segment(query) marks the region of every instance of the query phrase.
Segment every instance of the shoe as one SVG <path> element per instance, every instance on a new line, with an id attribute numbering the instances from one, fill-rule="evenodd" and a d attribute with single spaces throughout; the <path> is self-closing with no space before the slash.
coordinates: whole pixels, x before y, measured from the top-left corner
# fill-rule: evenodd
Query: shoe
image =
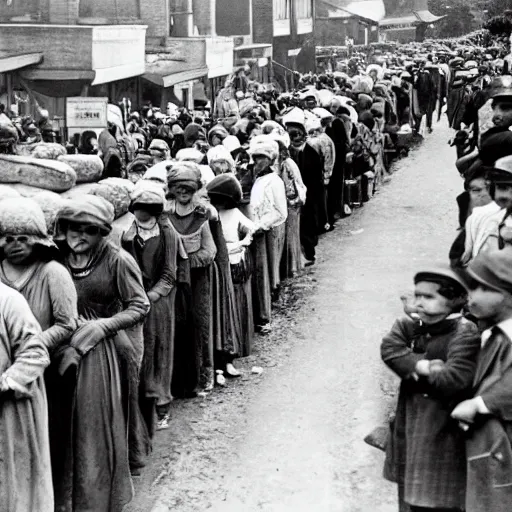
<path id="1" fill-rule="evenodd" d="M 305 267 L 309 267 L 315 264 L 316 260 L 316 258 L 311 259 L 313 260 L 306 261 L 305 266 Z"/>
<path id="2" fill-rule="evenodd" d="M 213 368 L 209 367 L 204 369 L 204 384 L 203 391 L 208 393 L 209 392 L 213 391 L 215 383 L 215 377 L 214 373 Z"/>
<path id="3" fill-rule="evenodd" d="M 223 371 L 221 370 L 217 370 L 216 373 L 216 384 L 220 386 L 225 387 L 226 385 L 226 380 L 223 374 Z"/>
<path id="4" fill-rule="evenodd" d="M 226 368 L 225 375 L 229 378 L 234 378 L 241 377 L 242 373 L 237 369 L 236 369 L 232 363 L 227 363 Z"/>
<path id="5" fill-rule="evenodd" d="M 169 427 L 169 422 L 170 416 L 171 415 L 167 414 L 160 419 L 157 422 L 156 431 L 161 430 L 168 429 Z"/>
<path id="6" fill-rule="evenodd" d="M 256 326 L 256 332 L 258 332 L 263 335 L 269 334 L 272 330 L 269 322 L 265 324 Z"/>

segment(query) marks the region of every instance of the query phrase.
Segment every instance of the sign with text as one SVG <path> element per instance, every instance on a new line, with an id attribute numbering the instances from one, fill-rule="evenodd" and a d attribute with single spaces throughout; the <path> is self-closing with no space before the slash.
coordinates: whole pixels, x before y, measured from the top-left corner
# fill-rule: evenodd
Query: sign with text
<path id="1" fill-rule="evenodd" d="M 70 97 L 66 99 L 66 125 L 68 129 L 78 128 L 85 129 L 102 129 L 107 127 L 107 120 L 108 98 L 104 97 L 94 98 L 96 97 Z"/>

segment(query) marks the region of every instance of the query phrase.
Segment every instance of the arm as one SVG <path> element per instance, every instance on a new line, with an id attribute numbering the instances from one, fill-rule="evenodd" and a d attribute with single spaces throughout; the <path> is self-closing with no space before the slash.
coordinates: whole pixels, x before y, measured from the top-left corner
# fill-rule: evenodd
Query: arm
<path id="1" fill-rule="evenodd" d="M 9 340 L 12 344 L 13 363 L 0 376 L 0 391 L 13 390 L 16 398 L 27 398 L 31 396 L 31 386 L 44 372 L 50 361 L 47 349 L 41 337 L 41 329 L 24 298 L 16 293 L 5 298 L 5 326 Z"/>
<path id="2" fill-rule="evenodd" d="M 214 260 L 217 253 L 217 250 L 208 222 L 204 222 L 201 228 L 201 246 L 199 250 L 188 255 L 191 268 L 205 267 L 211 264 Z"/>
<path id="3" fill-rule="evenodd" d="M 53 325 L 42 333 L 42 341 L 51 353 L 65 342 L 69 340 L 77 327 L 77 320 L 78 316 L 77 307 L 77 295 L 75 286 L 70 274 L 62 265 L 56 262 L 50 262 L 47 275 L 51 304 L 53 320 Z"/>
<path id="4" fill-rule="evenodd" d="M 326 185 L 328 184 L 333 172 L 335 161 L 335 146 L 332 140 L 329 136 L 325 134 L 326 140 L 327 142 L 325 146 L 324 157 L 325 157 L 324 166 L 324 182 Z"/>
<path id="5" fill-rule="evenodd" d="M 284 162 L 286 167 L 285 172 L 289 171 L 295 183 L 297 191 L 299 203 L 303 205 L 306 202 L 307 188 L 304 184 L 300 171 L 297 165 L 293 159 L 289 158 Z"/>
<path id="6" fill-rule="evenodd" d="M 260 220 L 260 227 L 264 230 L 268 230 L 277 225 L 281 224 L 286 220 L 288 215 L 286 193 L 284 183 L 280 177 L 276 175 L 273 175 L 273 179 L 266 189 L 264 194 L 270 194 L 271 196 L 270 202 L 271 206 L 268 211 L 266 211 Z"/>
<path id="7" fill-rule="evenodd" d="M 482 414 L 489 413 L 507 422 L 512 421 L 512 368 L 508 368 L 494 385 L 480 395 L 482 401 L 485 409 L 481 408 L 480 407 L 478 412 Z"/>
<path id="8" fill-rule="evenodd" d="M 473 329 L 469 327 L 455 339 L 450 342 L 447 359 L 441 370 L 435 372 L 426 377 L 433 391 L 439 393 L 443 398 L 450 399 L 471 388 L 476 368 L 476 360 L 480 347 L 481 341 L 476 326 Z"/>
<path id="9" fill-rule="evenodd" d="M 384 363 L 401 378 L 409 378 L 415 373 L 416 365 L 420 360 L 424 359 L 424 354 L 414 353 L 412 349 L 412 342 L 414 335 L 414 321 L 407 319 L 399 319 L 395 321 L 390 332 L 384 336 L 381 345 L 381 356 Z"/>
<path id="10" fill-rule="evenodd" d="M 161 234 L 164 244 L 164 260 L 162 263 L 160 278 L 159 279 L 148 293 L 148 294 L 155 294 L 158 298 L 168 296 L 175 284 L 176 278 L 177 255 L 178 245 L 178 235 L 172 230 L 165 226 L 161 226 Z"/>

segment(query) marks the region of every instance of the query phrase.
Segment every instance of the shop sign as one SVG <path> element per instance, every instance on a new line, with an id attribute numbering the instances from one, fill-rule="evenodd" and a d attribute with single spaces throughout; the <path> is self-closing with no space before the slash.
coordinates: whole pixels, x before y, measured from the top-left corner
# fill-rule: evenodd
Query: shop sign
<path id="1" fill-rule="evenodd" d="M 71 97 L 66 99 L 66 124 L 68 129 L 102 129 L 107 127 L 108 98 L 104 97 L 94 98 L 96 97 Z"/>

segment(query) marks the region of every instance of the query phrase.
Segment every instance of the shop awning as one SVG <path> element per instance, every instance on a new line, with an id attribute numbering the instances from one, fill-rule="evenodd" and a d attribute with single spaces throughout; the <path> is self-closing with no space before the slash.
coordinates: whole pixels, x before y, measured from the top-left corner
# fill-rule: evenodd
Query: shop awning
<path id="1" fill-rule="evenodd" d="M 367 22 L 374 23 L 378 22 L 384 18 L 385 14 L 385 8 L 383 0 L 321 0 L 328 12 L 328 18 L 342 18 L 357 17 Z"/>
<path id="2" fill-rule="evenodd" d="M 208 68 L 205 66 L 197 67 L 193 67 L 185 61 L 171 60 L 165 57 L 157 58 L 153 55 L 148 55 L 146 61 L 146 71 L 142 77 L 155 84 L 165 88 L 184 82 L 198 79 L 208 75 Z"/>
<path id="3" fill-rule="evenodd" d="M 421 11 L 415 11 L 414 13 L 420 22 L 427 23 L 434 23 L 440 20 L 446 16 L 437 16 L 431 13 L 431 12 L 427 10 L 423 10 Z"/>
<path id="4" fill-rule="evenodd" d="M 400 17 L 395 17 L 385 18 L 378 24 L 382 27 L 387 27 L 400 26 L 412 24 L 418 22 L 418 18 L 413 14 L 409 15 Z"/>
<path id="5" fill-rule="evenodd" d="M 0 73 L 12 71 L 41 63 L 43 59 L 43 52 L 23 53 L 19 53 L 4 51 L 0 51 Z"/>

